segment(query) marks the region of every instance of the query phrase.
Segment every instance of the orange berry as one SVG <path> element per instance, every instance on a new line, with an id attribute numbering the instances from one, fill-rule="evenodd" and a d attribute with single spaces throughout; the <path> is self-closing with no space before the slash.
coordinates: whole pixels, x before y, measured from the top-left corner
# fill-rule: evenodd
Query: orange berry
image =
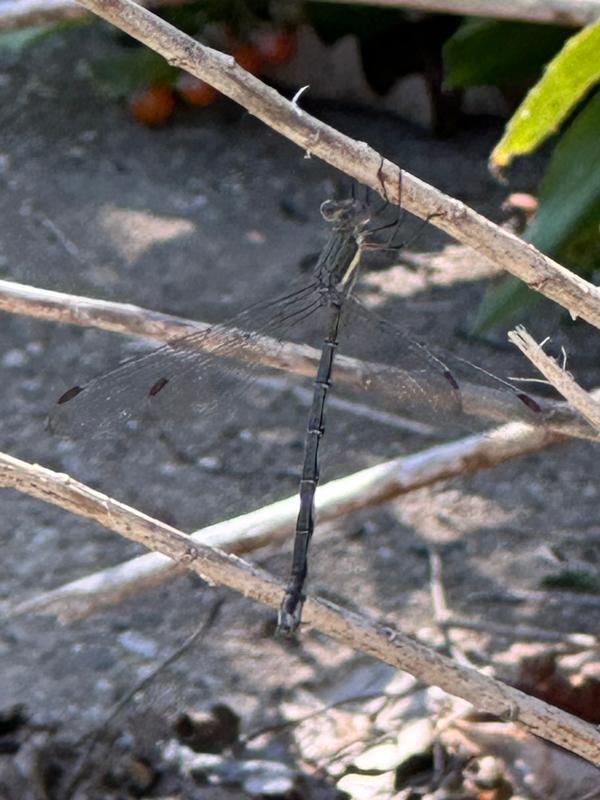
<path id="1" fill-rule="evenodd" d="M 172 90 L 169 86 L 159 85 L 151 85 L 134 93 L 129 100 L 129 107 L 133 115 L 137 121 L 148 126 L 156 126 L 165 122 L 171 115 L 174 109 L 175 103 L 175 98 Z"/>
<path id="2" fill-rule="evenodd" d="M 241 44 L 232 49 L 232 55 L 237 63 L 244 69 L 252 74 L 257 74 L 261 71 L 263 64 L 263 59 L 258 49 L 252 44 Z"/>
<path id="3" fill-rule="evenodd" d="M 214 102 L 219 94 L 218 90 L 206 82 L 187 73 L 183 73 L 178 79 L 176 85 L 177 90 L 184 100 L 191 105 L 202 107 L 206 107 Z"/>
<path id="4" fill-rule="evenodd" d="M 258 31 L 254 37 L 254 41 L 257 49 L 265 62 L 272 65 L 280 65 L 290 60 L 294 54 L 296 49 L 296 36 L 294 32 L 286 29 L 266 28 Z"/>

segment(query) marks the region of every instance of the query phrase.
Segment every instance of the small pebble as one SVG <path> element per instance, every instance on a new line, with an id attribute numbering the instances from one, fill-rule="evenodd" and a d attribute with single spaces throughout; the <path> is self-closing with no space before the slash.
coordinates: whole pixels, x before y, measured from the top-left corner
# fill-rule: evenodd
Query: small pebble
<path id="1" fill-rule="evenodd" d="M 2 366 L 9 368 L 17 368 L 23 366 L 27 361 L 26 354 L 22 350 L 16 349 L 6 351 L 2 358 Z"/>
<path id="2" fill-rule="evenodd" d="M 134 631 L 126 631 L 119 635 L 118 640 L 122 647 L 131 652 L 146 658 L 155 658 L 158 652 L 158 647 L 157 642 Z"/>

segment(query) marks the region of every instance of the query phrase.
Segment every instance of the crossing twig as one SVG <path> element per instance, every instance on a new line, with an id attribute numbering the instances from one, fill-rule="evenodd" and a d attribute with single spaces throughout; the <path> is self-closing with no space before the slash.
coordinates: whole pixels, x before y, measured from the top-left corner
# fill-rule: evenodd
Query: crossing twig
<path id="1" fill-rule="evenodd" d="M 560 436 L 518 423 L 512 423 L 482 435 L 474 435 L 452 443 L 441 445 L 378 465 L 321 486 L 316 503 L 317 512 L 322 523 L 370 506 L 381 504 L 406 493 L 448 478 L 490 468 L 512 458 L 532 452 L 563 440 Z M 94 573 L 4 608 L 4 615 L 14 616 L 26 613 L 54 614 L 66 622 L 89 616 L 104 607 L 118 603 L 127 597 L 168 580 L 180 573 L 181 568 L 160 554 L 149 553 Z M 240 554 L 289 539 L 298 510 L 298 499 L 296 495 L 244 515 L 209 526 L 192 534 L 193 540 Z"/>
<path id="2" fill-rule="evenodd" d="M 90 327 L 167 342 L 192 333 L 199 334 L 191 341 L 187 339 L 186 348 L 196 347 L 206 352 L 218 351 L 226 336 L 228 357 L 237 357 L 234 348 L 237 337 L 240 359 L 304 376 L 314 377 L 321 352 L 309 346 L 275 340 L 266 336 L 254 336 L 252 348 L 248 348 L 246 332 L 172 316 L 132 305 L 83 297 L 0 280 L 0 310 L 16 314 L 25 314 L 39 318 Z M 481 385 L 461 381 L 461 401 L 465 414 L 497 421 L 519 419 L 556 433 L 595 440 L 598 436 L 589 425 L 565 404 L 534 398 L 541 412 L 534 414 L 512 394 Z M 398 384 L 403 385 L 404 371 L 388 364 L 382 365 L 341 356 L 336 361 L 336 384 L 361 387 L 368 383 L 370 391 L 376 394 L 394 393 L 393 373 L 397 374 Z M 436 384 L 431 384 L 431 396 L 440 391 Z"/>

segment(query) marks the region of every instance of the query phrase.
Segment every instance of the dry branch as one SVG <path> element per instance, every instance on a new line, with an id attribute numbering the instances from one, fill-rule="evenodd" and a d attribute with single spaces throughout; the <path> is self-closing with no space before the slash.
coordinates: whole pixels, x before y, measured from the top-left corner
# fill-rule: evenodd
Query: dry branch
<path id="1" fill-rule="evenodd" d="M 450 14 L 468 15 L 554 24 L 579 26 L 591 23 L 600 17 L 600 3 L 595 0 L 391 0 L 353 0 L 353 4 L 369 5 L 387 8 L 406 8 L 427 12 L 436 12 Z M 341 2 L 343 0 L 325 0 L 330 3 Z"/>
<path id="2" fill-rule="evenodd" d="M 356 141 L 309 115 L 276 91 L 242 69 L 232 57 L 201 44 L 131 0 L 78 0 L 80 4 L 115 25 L 160 54 L 170 63 L 206 81 L 268 125 L 300 146 L 306 153 L 317 156 L 393 202 L 435 225 L 513 274 L 532 288 L 565 307 L 573 317 L 581 317 L 600 329 L 600 289 L 550 259 L 512 233 L 499 227 L 461 202 L 448 196 L 385 159 L 366 143 Z"/>
<path id="3" fill-rule="evenodd" d="M 428 12 L 483 16 L 562 25 L 583 26 L 593 22 L 600 17 L 600 0 L 354 0 L 355 3 L 394 8 L 406 8 Z M 0 31 L 50 23 L 60 20 L 87 17 L 87 13 L 75 3 L 68 0 L 5 0 L 0 5 Z M 183 5 L 182 0 L 153 0 L 139 4 L 152 7 L 171 5 Z M 328 0 L 335 3 L 340 0 Z"/>
<path id="4" fill-rule="evenodd" d="M 523 326 L 519 326 L 508 334 L 508 338 L 537 368 L 554 387 L 596 430 L 600 431 L 600 404 L 587 392 L 575 382 L 572 376 L 557 363 L 555 359 L 545 354 L 541 346 L 537 344 Z"/>
<path id="5" fill-rule="evenodd" d="M 364 652 L 395 667 L 409 672 L 429 684 L 437 685 L 449 693 L 463 698 L 481 710 L 495 715 L 516 717 L 531 732 L 573 752 L 600 766 L 600 733 L 592 725 L 472 669 L 463 667 L 411 638 L 326 601 L 309 596 L 304 608 L 304 620 L 338 642 Z M 0 454 L 0 485 L 10 487 L 98 522 L 103 526 L 166 556 L 193 571 L 209 583 L 226 586 L 254 600 L 275 608 L 279 606 L 283 588 L 273 577 L 236 557 L 197 543 L 183 533 L 97 492 L 65 475 Z"/>
<path id="6" fill-rule="evenodd" d="M 234 357 L 232 346 L 239 341 L 238 355 L 242 359 L 299 375 L 314 377 L 321 353 L 310 346 L 277 341 L 265 336 L 255 337 L 250 351 L 244 332 L 219 326 L 211 329 L 210 325 L 143 309 L 133 305 L 99 300 L 56 292 L 0 280 L 0 309 L 10 313 L 31 315 L 40 318 L 151 338 L 164 342 L 192 333 L 213 332 L 214 336 L 198 337 L 190 344 L 209 352 L 219 348 L 225 335 L 227 339 L 228 354 Z M 534 413 L 514 395 L 478 384 L 461 382 L 461 402 L 465 414 L 497 421 L 516 419 L 568 436 L 597 439 L 597 435 L 583 419 L 566 405 L 535 397 L 541 412 Z M 335 384 L 361 388 L 368 386 L 369 391 L 394 401 L 392 376 L 396 373 L 400 385 L 411 379 L 401 368 L 366 362 L 340 355 L 336 360 Z M 440 390 L 432 383 L 431 388 L 432 397 Z"/>

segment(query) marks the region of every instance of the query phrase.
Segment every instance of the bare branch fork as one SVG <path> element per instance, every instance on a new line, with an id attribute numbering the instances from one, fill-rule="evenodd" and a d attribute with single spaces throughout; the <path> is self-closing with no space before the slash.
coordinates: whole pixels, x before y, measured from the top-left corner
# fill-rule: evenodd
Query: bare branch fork
<path id="1" fill-rule="evenodd" d="M 600 403 L 576 383 L 570 374 L 555 361 L 555 359 L 545 354 L 541 345 L 537 344 L 523 326 L 519 326 L 508 333 L 509 340 L 518 347 L 521 351 L 538 369 L 555 388 L 596 430 L 600 432 Z"/>
<path id="2" fill-rule="evenodd" d="M 510 272 L 528 285 L 566 308 L 573 317 L 581 317 L 600 329 L 600 289 L 569 271 L 511 233 L 494 224 L 461 202 L 452 198 L 401 169 L 365 143 L 356 141 L 314 118 L 237 65 L 233 58 L 203 45 L 131 0 L 77 0 L 81 5 L 115 25 L 160 54 L 170 63 L 206 81 L 268 125 L 300 146 L 306 153 L 315 155 L 423 219 L 430 218 L 433 224 Z"/>
<path id="3" fill-rule="evenodd" d="M 600 733 L 592 725 L 472 669 L 463 667 L 413 639 L 333 604 L 317 598 L 308 598 L 304 608 L 304 620 L 337 641 L 364 652 L 395 667 L 409 672 L 429 684 L 433 684 L 474 704 L 477 708 L 500 717 L 516 718 L 533 733 L 571 751 L 600 766 Z M 279 606 L 283 585 L 267 573 L 236 557 L 193 541 L 191 537 L 89 488 L 65 475 L 0 454 L 0 486 L 10 487 L 98 522 L 105 527 L 168 557 L 196 573 L 208 583 L 226 586 L 252 599 L 275 608 Z"/>
<path id="4" fill-rule="evenodd" d="M 439 628 L 446 633 L 455 628 L 478 631 L 488 634 L 512 638 L 517 641 L 530 640 L 558 644 L 564 644 L 574 648 L 588 649 L 598 646 L 598 637 L 589 634 L 575 633 L 563 633 L 559 631 L 545 629 L 534 626 L 518 624 L 506 624 L 468 618 L 452 613 L 448 605 L 442 577 L 443 568 L 440 554 L 434 548 L 429 551 L 430 577 L 430 592 L 434 621 Z M 451 640 L 447 643 L 452 649 L 453 645 Z"/>

